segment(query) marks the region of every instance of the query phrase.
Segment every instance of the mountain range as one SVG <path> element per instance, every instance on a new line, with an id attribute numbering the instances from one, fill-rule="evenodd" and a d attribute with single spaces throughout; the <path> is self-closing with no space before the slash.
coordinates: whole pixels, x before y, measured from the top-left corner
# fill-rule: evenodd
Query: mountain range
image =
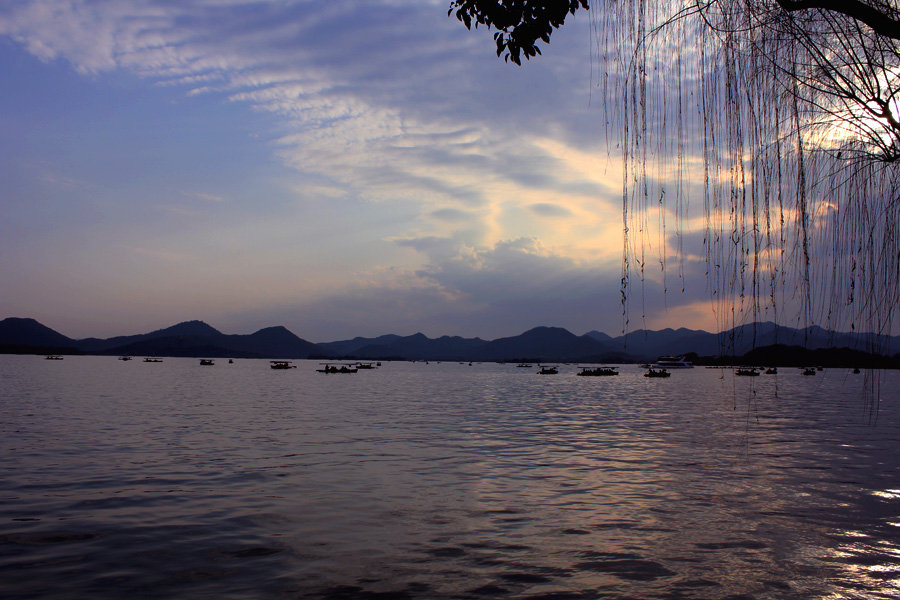
<path id="1" fill-rule="evenodd" d="M 103 339 L 94 338 L 76 339 L 70 338 L 32 319 L 11 317 L 0 321 L 0 353 L 78 353 L 82 354 L 301 359 L 312 358 L 387 360 L 391 359 L 493 361 L 642 362 L 663 355 L 740 356 L 756 348 L 774 345 L 795 346 L 808 349 L 841 348 L 890 355 L 900 352 L 900 336 L 867 336 L 863 334 L 834 332 L 816 326 L 799 329 L 763 322 L 742 326 L 720 333 L 688 329 L 638 330 L 615 338 L 595 330 L 579 336 L 559 327 L 536 327 L 516 336 L 487 340 L 454 336 L 430 338 L 421 333 L 408 336 L 391 335 L 318 343 L 304 340 L 282 326 L 268 327 L 247 335 L 225 334 L 201 321 L 188 321 L 147 333 Z"/>

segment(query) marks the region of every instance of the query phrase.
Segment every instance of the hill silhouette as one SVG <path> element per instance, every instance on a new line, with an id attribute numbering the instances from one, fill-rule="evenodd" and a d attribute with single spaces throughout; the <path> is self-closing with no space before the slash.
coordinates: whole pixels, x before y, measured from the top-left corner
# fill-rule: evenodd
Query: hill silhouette
<path id="1" fill-rule="evenodd" d="M 717 362 L 722 357 L 748 364 L 792 364 L 803 356 L 802 364 L 830 364 L 837 361 L 843 364 L 884 364 L 873 357 L 879 354 L 890 355 L 900 348 L 900 338 L 835 332 L 816 327 L 798 329 L 767 323 L 754 323 L 718 333 L 687 329 L 639 330 L 616 338 L 594 330 L 580 337 L 563 328 L 543 326 L 533 328 L 519 335 L 491 340 L 446 335 L 433 339 L 421 333 L 405 336 L 390 334 L 371 338 L 357 337 L 353 339 L 317 344 L 304 340 L 282 326 L 266 327 L 248 335 L 223 333 L 202 321 L 192 320 L 142 334 L 101 339 L 96 338 L 72 339 L 32 319 L 8 318 L 0 321 L 0 352 L 73 353 L 124 355 L 243 357 L 294 359 L 317 358 L 496 361 L 593 362 L 645 362 L 662 355 L 692 354 L 709 357 L 708 362 Z M 808 352 L 829 349 L 831 358 Z M 861 362 L 868 355 L 870 362 Z"/>

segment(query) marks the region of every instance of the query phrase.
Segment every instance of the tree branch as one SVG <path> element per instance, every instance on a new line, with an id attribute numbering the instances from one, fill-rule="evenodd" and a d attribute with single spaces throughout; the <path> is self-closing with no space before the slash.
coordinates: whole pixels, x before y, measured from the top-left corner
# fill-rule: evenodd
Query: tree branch
<path id="1" fill-rule="evenodd" d="M 809 9 L 818 9 L 841 13 L 868 26 L 877 34 L 894 39 L 900 40 L 900 21 L 891 17 L 886 13 L 859 0 L 776 0 L 777 4 L 782 7 L 785 11 L 792 12 Z"/>

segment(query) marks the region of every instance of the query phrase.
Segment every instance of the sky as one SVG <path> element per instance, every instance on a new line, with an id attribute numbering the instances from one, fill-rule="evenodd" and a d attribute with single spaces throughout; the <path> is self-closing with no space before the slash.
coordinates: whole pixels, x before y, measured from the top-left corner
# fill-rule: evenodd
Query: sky
<path id="1" fill-rule="evenodd" d="M 621 164 L 603 135 L 605 125 L 588 14 L 572 16 L 538 57 L 519 68 L 496 57 L 490 31 L 470 31 L 448 14 L 447 0 L 181 0 L 7 0 L 0 5 L 0 229 L 0 316 L 32 317 L 70 337 L 128 335 L 198 318 L 227 333 L 249 333 L 265 326 L 284 325 L 306 340 L 325 341 L 387 333 L 477 336 L 488 339 L 517 334 L 537 325 L 565 327 L 578 334 L 597 329 L 615 335 L 625 328 L 620 294 L 623 246 Z M 666 286 L 652 274 L 631 300 L 629 329 L 674 327 L 715 328 L 700 260 L 687 260 L 684 280 Z"/>

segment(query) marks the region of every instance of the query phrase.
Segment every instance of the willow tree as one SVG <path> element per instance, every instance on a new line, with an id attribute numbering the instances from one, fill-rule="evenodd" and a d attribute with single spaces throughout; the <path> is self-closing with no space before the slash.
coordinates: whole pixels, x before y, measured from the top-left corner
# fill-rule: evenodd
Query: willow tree
<path id="1" fill-rule="evenodd" d="M 720 326 L 764 319 L 889 334 L 900 298 L 900 28 L 899 0 L 596 0 L 590 12 L 604 102 L 610 147 L 622 153 L 622 206 L 625 240 L 622 283 L 624 299 L 634 278 L 656 277 L 667 285 L 684 275 L 684 236 L 701 234 L 710 289 Z M 540 45 L 572 14 L 589 8 L 587 0 L 454 0 L 449 10 L 468 27 L 486 26 L 494 32 L 498 55 L 518 65 L 540 54 Z M 688 212 L 688 199 L 703 200 L 699 227 Z M 868 335 L 872 351 L 880 350 L 878 335 Z"/>

